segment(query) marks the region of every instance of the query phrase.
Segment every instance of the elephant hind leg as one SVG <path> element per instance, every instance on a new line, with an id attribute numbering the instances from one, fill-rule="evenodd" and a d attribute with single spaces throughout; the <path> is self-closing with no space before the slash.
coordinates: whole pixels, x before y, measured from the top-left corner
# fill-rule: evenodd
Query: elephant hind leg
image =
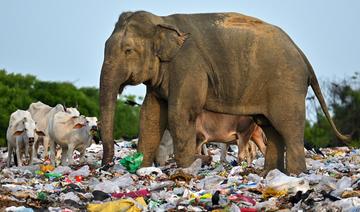
<path id="1" fill-rule="evenodd" d="M 269 171 L 276 168 L 283 172 L 285 171 L 284 166 L 284 142 L 282 137 L 274 127 L 270 125 L 262 127 L 266 135 L 268 140 L 268 144 L 266 150 L 265 158 L 264 173 L 265 174 Z"/>
<path id="2" fill-rule="evenodd" d="M 305 155 L 304 148 L 304 129 L 305 125 L 304 121 L 287 121 L 281 128 L 282 132 L 280 133 L 283 135 L 286 148 L 286 158 L 285 162 L 286 166 L 286 170 L 288 174 L 292 173 L 294 174 L 298 174 L 302 172 L 306 171 Z"/>
<path id="3" fill-rule="evenodd" d="M 277 132 L 281 135 L 282 146 L 278 146 L 283 150 L 285 146 L 286 152 L 286 169 L 287 173 L 299 174 L 300 173 L 306 171 L 305 155 L 304 150 L 304 145 L 303 141 L 304 137 L 305 119 L 305 104 L 298 99 L 293 100 L 295 101 L 289 101 L 286 105 L 282 105 L 282 107 L 274 107 L 274 113 L 271 115 L 275 115 L 276 119 L 271 119 L 271 124 L 275 127 Z M 269 149 L 274 141 L 271 140 L 268 145 Z M 266 158 L 268 158 L 268 148 L 266 151 Z M 265 131 L 267 137 L 269 132 Z M 283 154 L 280 155 L 283 157 Z M 283 166 L 280 167 L 283 168 Z"/>

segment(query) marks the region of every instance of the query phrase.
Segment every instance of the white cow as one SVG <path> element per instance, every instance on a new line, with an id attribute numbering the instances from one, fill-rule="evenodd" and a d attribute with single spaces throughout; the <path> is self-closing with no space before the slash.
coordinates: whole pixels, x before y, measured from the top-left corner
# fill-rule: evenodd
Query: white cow
<path id="1" fill-rule="evenodd" d="M 14 150 L 15 150 L 17 162 L 18 162 L 18 166 L 22 166 L 22 154 L 26 154 L 25 155 L 27 162 L 27 164 L 31 164 L 33 159 L 32 154 L 29 154 L 30 150 L 35 152 L 35 146 L 34 141 L 38 140 L 38 135 L 43 136 L 45 135 L 44 132 L 37 130 L 35 121 L 32 119 L 31 114 L 27 111 L 21 110 L 17 110 L 11 114 L 6 136 L 7 136 L 8 150 L 8 155 L 7 166 L 10 167 L 12 155 Z"/>
<path id="2" fill-rule="evenodd" d="M 50 140 L 49 134 L 48 133 L 48 129 L 49 121 L 56 113 L 61 112 L 66 112 L 74 116 L 78 116 L 80 115 L 79 111 L 75 108 L 66 108 L 62 105 L 58 103 L 55 107 L 51 107 L 39 101 L 35 103 L 31 103 L 28 109 L 33 119 L 37 122 L 37 126 L 39 130 L 43 131 L 45 134 L 44 138 L 43 136 L 44 156 L 45 158 L 48 157 L 48 151 Z M 37 153 L 37 149 L 33 152 L 34 158 Z M 36 140 L 37 147 L 38 145 L 39 140 Z"/>
<path id="3" fill-rule="evenodd" d="M 80 163 L 85 163 L 85 151 L 87 147 L 89 147 L 97 130 L 97 120 L 95 117 L 91 117 L 86 118 L 83 116 L 74 116 L 65 112 L 59 112 L 54 115 L 54 117 L 50 120 L 49 125 L 50 147 L 51 151 L 50 155 L 52 164 L 55 165 L 55 153 L 56 144 L 60 145 L 62 149 L 61 160 L 61 164 L 64 165 L 73 164 L 73 154 L 74 150 L 80 151 Z"/>

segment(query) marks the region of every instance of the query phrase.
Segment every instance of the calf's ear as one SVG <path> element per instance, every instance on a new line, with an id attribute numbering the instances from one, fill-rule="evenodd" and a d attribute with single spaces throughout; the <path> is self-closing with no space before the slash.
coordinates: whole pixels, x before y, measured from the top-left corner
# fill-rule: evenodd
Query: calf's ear
<path id="1" fill-rule="evenodd" d="M 85 126 L 86 125 L 80 124 L 82 123 L 78 123 L 76 124 L 75 124 L 73 128 L 75 129 L 79 129 Z"/>
<path id="2" fill-rule="evenodd" d="M 45 133 L 42 131 L 36 131 L 37 135 L 41 136 L 45 136 Z"/>
<path id="3" fill-rule="evenodd" d="M 13 135 L 16 136 L 22 135 L 21 134 L 25 131 L 21 130 L 23 131 L 15 131 Z"/>

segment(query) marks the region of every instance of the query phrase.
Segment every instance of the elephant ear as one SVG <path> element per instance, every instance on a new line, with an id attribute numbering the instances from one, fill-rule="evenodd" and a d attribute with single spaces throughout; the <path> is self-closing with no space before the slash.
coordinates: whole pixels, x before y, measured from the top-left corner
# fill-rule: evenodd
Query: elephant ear
<path id="1" fill-rule="evenodd" d="M 156 55 L 160 58 L 160 61 L 164 62 L 168 62 L 172 60 L 183 45 L 186 39 L 188 38 L 189 34 L 187 33 L 182 33 L 179 29 L 174 26 L 165 24 L 160 24 L 155 27 L 157 27 L 156 31 L 154 47 Z"/>

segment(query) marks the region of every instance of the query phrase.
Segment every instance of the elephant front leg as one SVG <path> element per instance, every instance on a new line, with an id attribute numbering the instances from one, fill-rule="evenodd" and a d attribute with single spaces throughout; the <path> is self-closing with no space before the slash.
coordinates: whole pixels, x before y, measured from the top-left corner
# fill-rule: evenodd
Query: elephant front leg
<path id="1" fill-rule="evenodd" d="M 173 135 L 174 145 L 175 160 L 179 167 L 189 167 L 193 163 L 195 159 L 196 149 L 196 138 L 195 119 L 190 118 L 190 113 L 185 111 L 178 110 L 170 112 L 169 117 L 169 126 L 172 137 Z"/>
<path id="2" fill-rule="evenodd" d="M 167 123 L 167 106 L 165 102 L 159 99 L 148 89 L 144 102 L 141 108 L 140 121 L 140 130 L 138 148 L 138 152 L 142 152 L 144 156 L 142 165 L 143 167 L 152 166 L 155 159 L 156 152 L 160 144 L 161 139 L 164 133 Z"/>

